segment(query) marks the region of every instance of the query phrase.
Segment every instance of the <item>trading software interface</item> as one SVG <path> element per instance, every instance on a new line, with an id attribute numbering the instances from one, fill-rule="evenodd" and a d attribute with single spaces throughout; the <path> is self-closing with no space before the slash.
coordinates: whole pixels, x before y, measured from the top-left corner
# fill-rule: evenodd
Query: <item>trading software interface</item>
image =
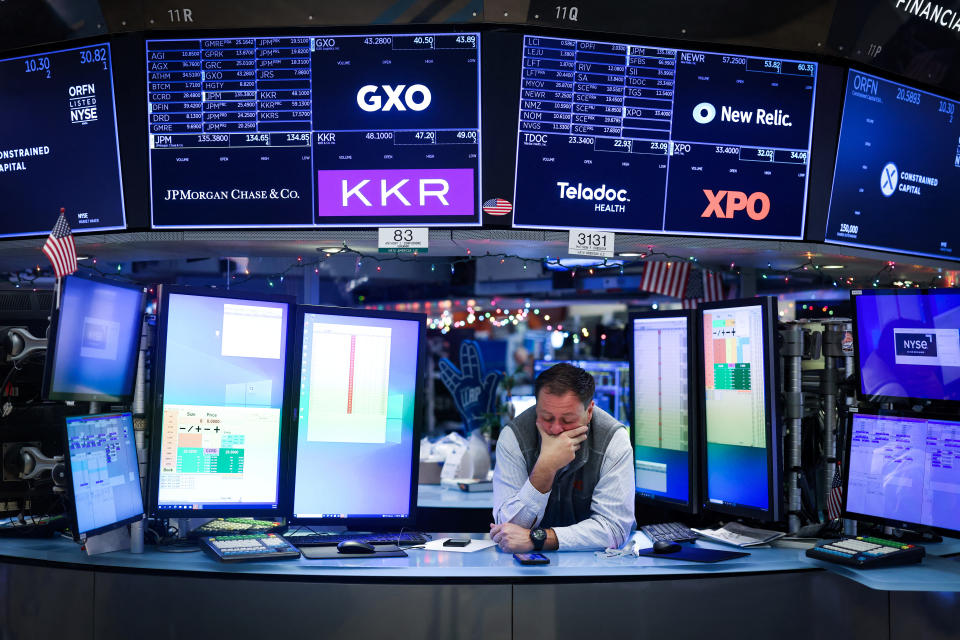
<path id="1" fill-rule="evenodd" d="M 477 224 L 480 171 L 479 33 L 352 36 L 277 37 L 153 40 L 146 43 L 153 227 L 306 226 L 374 226 L 390 222 L 426 225 Z"/>
<path id="2" fill-rule="evenodd" d="M 960 198 L 960 126 L 957 101 L 851 69 L 848 78 L 826 236 L 828 242 L 900 251 L 920 255 L 960 259 L 960 229 L 954 220 L 955 204 Z"/>
<path id="3" fill-rule="evenodd" d="M 67 436 L 78 529 L 80 534 L 99 529 L 144 513 L 132 415 L 126 413 L 67 418 Z"/>
<path id="4" fill-rule="evenodd" d="M 643 232 L 802 238 L 817 67 L 817 63 L 527 35 L 524 44 L 514 205 L 516 226 L 537 228 L 576 227 Z"/>
<path id="5" fill-rule="evenodd" d="M 629 406 L 629 362 L 616 361 L 559 361 L 537 360 L 534 364 L 534 372 L 537 376 L 543 371 L 561 362 L 565 362 L 585 370 L 593 376 L 595 383 L 595 389 L 594 404 L 611 415 L 623 424 L 629 427 L 630 423 Z"/>
<path id="6" fill-rule="evenodd" d="M 860 367 L 861 390 L 863 394 L 936 400 L 960 400 L 960 292 L 941 290 L 881 294 L 868 291 L 852 291 L 856 312 L 857 355 Z"/>
<path id="7" fill-rule="evenodd" d="M 0 60 L 0 191 L 3 195 L 3 206 L 0 215 L 0 237 L 49 233 L 56 221 L 61 207 L 66 207 L 65 217 L 73 231 L 122 229 L 125 225 L 109 43 L 88 46 Z"/>
<path id="8" fill-rule="evenodd" d="M 293 513 L 297 518 L 405 518 L 410 516 L 415 407 L 418 357 L 419 327 L 418 321 L 305 313 L 297 417 L 296 472 Z"/>
<path id="9" fill-rule="evenodd" d="M 271 509 L 277 507 L 281 432 L 281 411 L 283 405 L 288 304 L 282 303 L 175 294 L 169 296 L 164 372 L 158 501 L 160 509 L 247 508 Z"/>
<path id="10" fill-rule="evenodd" d="M 945 420 L 857 414 L 853 416 L 846 502 L 846 512 L 893 520 L 902 523 L 912 523 L 960 531 L 960 423 Z"/>
<path id="11" fill-rule="evenodd" d="M 132 395 L 137 363 L 134 353 L 139 351 L 143 300 L 143 291 L 67 276 L 63 289 L 54 344 L 53 367 L 51 371 L 50 396 L 56 398 L 61 394 L 90 397 L 117 398 Z"/>
<path id="12" fill-rule="evenodd" d="M 633 319 L 634 371 L 634 437 L 636 490 L 642 494 L 684 503 L 689 502 L 689 471 L 688 462 L 689 418 L 688 326 L 686 317 Z"/>
<path id="13" fill-rule="evenodd" d="M 706 401 L 704 409 L 707 450 L 707 501 L 714 503 L 765 509 L 769 508 L 764 365 L 763 307 L 757 306 L 703 310 L 705 394 Z"/>

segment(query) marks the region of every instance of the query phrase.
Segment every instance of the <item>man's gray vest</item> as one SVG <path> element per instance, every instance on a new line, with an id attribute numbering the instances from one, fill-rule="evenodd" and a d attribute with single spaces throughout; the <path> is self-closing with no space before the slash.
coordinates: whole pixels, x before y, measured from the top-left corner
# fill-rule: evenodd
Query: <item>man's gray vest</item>
<path id="1" fill-rule="evenodd" d="M 608 444 L 619 428 L 626 428 L 605 411 L 595 406 L 586 438 L 571 464 L 556 473 L 543 518 L 539 526 L 545 528 L 568 526 L 586 519 L 590 516 L 593 492 L 599 480 L 601 467 Z M 526 464 L 527 475 L 531 473 L 539 456 L 541 436 L 536 426 L 536 406 L 521 412 L 507 427 L 514 432 Z"/>

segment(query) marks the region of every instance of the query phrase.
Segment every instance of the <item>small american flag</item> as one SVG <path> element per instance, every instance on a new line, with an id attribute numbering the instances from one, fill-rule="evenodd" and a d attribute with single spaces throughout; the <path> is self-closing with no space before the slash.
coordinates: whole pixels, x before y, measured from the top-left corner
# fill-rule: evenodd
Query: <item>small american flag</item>
<path id="1" fill-rule="evenodd" d="M 722 280 L 719 274 L 711 271 L 695 268 L 690 276 L 688 285 L 682 303 L 683 309 L 695 309 L 700 302 L 722 300 L 723 296 Z"/>
<path id="2" fill-rule="evenodd" d="M 500 216 L 509 214 L 512 210 L 512 204 L 508 201 L 501 198 L 493 198 L 483 202 L 482 209 L 486 214 Z"/>
<path id="3" fill-rule="evenodd" d="M 71 231 L 64 214 L 65 209 L 61 208 L 59 216 L 42 249 L 44 253 L 52 263 L 55 273 L 58 278 L 74 273 L 78 269 L 75 245 Z"/>
<path id="4" fill-rule="evenodd" d="M 842 511 L 842 472 L 840 460 L 837 460 L 836 465 L 835 472 L 827 498 L 827 513 L 828 519 L 833 520 L 840 518 Z"/>
<path id="5" fill-rule="evenodd" d="M 691 263 L 681 261 L 675 262 L 657 261 L 647 263 L 644 270 L 640 286 L 641 290 L 677 298 L 681 298 L 687 288 L 691 270 Z"/>

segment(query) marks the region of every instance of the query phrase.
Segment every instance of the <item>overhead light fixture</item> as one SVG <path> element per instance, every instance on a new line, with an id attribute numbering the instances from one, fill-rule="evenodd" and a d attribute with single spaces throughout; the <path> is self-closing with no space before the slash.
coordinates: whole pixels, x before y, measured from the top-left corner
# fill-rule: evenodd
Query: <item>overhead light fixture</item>
<path id="1" fill-rule="evenodd" d="M 822 269 L 842 269 L 846 266 L 842 265 L 823 265 L 819 268 Z"/>
<path id="2" fill-rule="evenodd" d="M 91 259 L 90 258 L 90 256 L 82 255 L 77 255 L 76 258 L 77 261 L 82 261 Z"/>
<path id="3" fill-rule="evenodd" d="M 638 252 L 620 252 L 618 255 L 621 257 L 638 257 L 642 255 Z"/>
<path id="4" fill-rule="evenodd" d="M 338 252 L 342 251 L 343 247 L 323 247 L 319 250 L 325 252 L 326 253 L 331 254 L 340 253 Z"/>

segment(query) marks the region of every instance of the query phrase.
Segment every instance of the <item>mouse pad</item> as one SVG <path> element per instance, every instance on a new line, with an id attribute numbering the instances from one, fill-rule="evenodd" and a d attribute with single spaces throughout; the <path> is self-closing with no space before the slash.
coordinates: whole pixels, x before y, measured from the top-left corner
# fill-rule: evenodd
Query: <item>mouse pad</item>
<path id="1" fill-rule="evenodd" d="M 638 556 L 644 556 L 649 557 L 710 563 L 722 561 L 750 555 L 749 553 L 738 551 L 730 551 L 710 549 L 686 545 L 681 545 L 681 550 L 673 553 L 656 554 L 652 548 L 638 550 Z"/>
<path id="2" fill-rule="evenodd" d="M 376 550 L 374 553 L 360 554 L 348 554 L 340 553 L 335 545 L 328 546 L 306 546 L 299 548 L 304 558 L 311 559 L 334 559 L 343 560 L 394 557 L 407 557 L 406 552 L 394 545 L 375 545 Z"/>

